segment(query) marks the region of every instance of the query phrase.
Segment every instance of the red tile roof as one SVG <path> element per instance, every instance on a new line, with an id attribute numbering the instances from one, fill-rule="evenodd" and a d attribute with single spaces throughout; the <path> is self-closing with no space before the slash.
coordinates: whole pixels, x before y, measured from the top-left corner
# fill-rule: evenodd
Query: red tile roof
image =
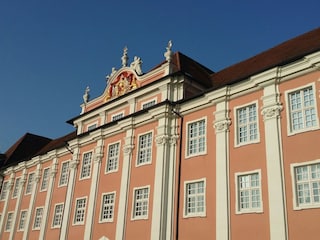
<path id="1" fill-rule="evenodd" d="M 311 31 L 292 39 L 272 48 L 246 60 L 239 63 L 231 66 L 222 70 L 211 75 L 211 79 L 214 89 L 215 89 L 240 81 L 260 72 L 270 69 L 274 67 L 284 65 L 290 62 L 300 59 L 306 55 L 320 50 L 320 27 Z"/>

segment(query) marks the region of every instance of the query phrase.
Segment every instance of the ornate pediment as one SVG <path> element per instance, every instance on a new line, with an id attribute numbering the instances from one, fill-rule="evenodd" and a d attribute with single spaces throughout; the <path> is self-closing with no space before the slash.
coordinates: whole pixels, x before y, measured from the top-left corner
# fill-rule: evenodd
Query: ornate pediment
<path id="1" fill-rule="evenodd" d="M 105 101 L 107 101 L 113 98 L 121 96 L 137 88 L 138 87 L 136 75 L 133 72 L 129 71 L 124 71 L 114 78 L 109 80 L 113 80 L 109 83 L 108 84 L 106 94 Z"/>

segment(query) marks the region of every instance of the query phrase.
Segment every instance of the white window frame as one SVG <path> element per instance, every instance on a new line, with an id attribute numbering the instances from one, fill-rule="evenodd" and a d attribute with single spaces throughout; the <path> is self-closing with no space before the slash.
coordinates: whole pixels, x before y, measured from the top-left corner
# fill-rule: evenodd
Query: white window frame
<path id="1" fill-rule="evenodd" d="M 185 154 L 185 158 L 190 158 L 195 156 L 199 156 L 207 154 L 207 117 L 203 117 L 201 118 L 190 121 L 189 120 L 186 124 L 186 141 Z M 201 122 L 204 121 L 204 128 L 205 126 L 204 132 L 205 130 L 204 136 L 202 134 L 200 137 L 198 133 L 197 135 L 199 136 L 194 137 L 191 139 L 189 131 L 189 126 L 191 126 L 193 124 L 199 124 L 199 122 Z M 204 143 L 203 150 L 199 149 L 199 141 L 197 141 L 196 147 L 196 151 L 194 153 L 190 153 L 190 141 L 193 140 L 197 140 L 201 139 L 204 137 Z M 197 130 L 198 132 L 200 131 L 198 130 Z"/>
<path id="2" fill-rule="evenodd" d="M 116 113 L 111 115 L 111 121 L 116 121 L 124 117 L 124 111 L 120 111 L 122 112 L 118 112 Z"/>
<path id="3" fill-rule="evenodd" d="M 258 111 L 259 107 L 258 102 L 257 100 L 242 105 L 236 106 L 234 109 L 234 115 L 235 119 L 234 130 L 235 131 L 234 138 L 235 147 L 239 147 L 245 145 L 251 144 L 258 143 L 260 142 L 260 138 L 259 119 L 259 113 Z M 256 108 L 255 110 L 256 118 L 256 127 L 257 135 L 255 139 L 250 140 L 250 129 L 247 127 L 250 125 L 250 121 L 246 124 L 247 128 L 248 128 L 246 133 L 247 139 L 246 141 L 242 142 L 240 142 L 239 129 L 239 124 L 238 119 L 239 121 L 239 115 L 238 113 L 240 109 L 247 109 L 254 104 Z M 248 114 L 247 117 L 249 118 Z"/>
<path id="4" fill-rule="evenodd" d="M 74 212 L 73 224 L 71 225 L 84 225 L 86 216 L 87 201 L 87 197 L 79 197 L 81 198 L 76 198 Z M 79 201 L 83 201 L 84 199 L 84 207 L 79 208 L 78 203 Z M 78 215 L 79 214 L 84 215 L 81 217 L 82 219 L 81 221 L 77 221 Z"/>
<path id="5" fill-rule="evenodd" d="M 120 152 L 121 146 L 121 141 L 117 141 L 119 142 L 115 142 L 108 144 L 108 153 L 106 157 L 106 164 L 105 173 L 109 174 L 107 173 L 117 172 L 119 167 Z M 112 146 L 118 146 L 117 155 L 114 155 L 110 156 L 110 151 Z M 109 169 L 110 165 L 111 163 L 113 166 L 113 168 L 111 169 Z"/>
<path id="6" fill-rule="evenodd" d="M 235 173 L 235 188 L 236 200 L 235 204 L 236 214 L 256 213 L 262 213 L 263 211 L 263 206 L 262 187 L 262 181 L 261 183 L 262 178 L 261 173 L 261 169 L 255 169 L 255 170 L 244 172 L 239 172 Z M 250 187 L 249 187 L 243 190 L 250 191 L 253 189 L 258 189 L 259 191 L 260 205 L 259 207 L 252 207 L 251 191 L 249 197 L 250 199 L 249 204 L 250 204 L 249 208 L 244 209 L 240 207 L 240 198 L 239 194 L 240 194 L 239 178 L 245 176 L 250 176 L 254 174 L 258 174 L 259 186 L 253 187 L 251 185 L 251 180 L 250 183 Z"/>
<path id="7" fill-rule="evenodd" d="M 17 177 L 15 180 L 14 187 L 12 193 L 12 197 L 13 199 L 18 197 L 19 190 L 22 177 L 21 179 L 21 177 Z"/>
<path id="8" fill-rule="evenodd" d="M 157 103 L 157 97 L 155 97 L 153 98 L 148 100 L 141 103 L 141 109 L 146 109 L 151 107 L 152 106 L 156 105 Z"/>
<path id="9" fill-rule="evenodd" d="M 116 192 L 115 191 L 111 192 L 103 193 L 101 197 L 101 203 L 99 219 L 99 223 L 109 222 L 113 222 L 115 210 Z M 112 212 L 112 217 L 108 218 L 103 218 L 104 211 L 104 207 L 105 209 L 106 207 L 108 212 Z M 105 203 L 104 199 L 105 197 L 106 196 L 113 196 L 112 203 Z"/>
<path id="10" fill-rule="evenodd" d="M 12 230 L 13 226 L 12 227 L 13 222 L 14 212 L 8 212 L 7 216 L 7 220 L 5 226 L 5 232 L 8 232 Z"/>
<path id="11" fill-rule="evenodd" d="M 183 218 L 198 217 L 206 217 L 206 178 L 202 178 L 200 179 L 196 179 L 192 180 L 184 181 L 184 205 L 183 214 Z M 204 203 L 203 201 L 204 206 L 203 207 L 203 211 L 201 212 L 188 213 L 188 199 L 189 193 L 188 195 L 187 186 L 190 184 L 194 184 L 199 183 L 202 182 L 203 182 L 203 188 L 204 192 L 203 193 L 199 193 L 191 194 L 195 197 L 202 196 Z M 198 202 L 197 200 L 196 203 Z"/>
<path id="12" fill-rule="evenodd" d="M 28 213 L 28 209 L 25 209 L 20 211 L 19 223 L 18 227 L 18 231 L 23 231 L 25 228 L 25 226 L 27 218 Z"/>
<path id="13" fill-rule="evenodd" d="M 310 173 L 309 170 L 309 168 L 311 165 L 320 164 L 320 159 L 319 159 L 311 161 L 298 163 L 294 163 L 290 165 L 291 171 L 292 184 L 293 200 L 293 209 L 296 210 L 309 209 L 316 208 L 320 208 L 320 202 L 318 203 L 311 202 L 308 204 L 299 204 L 298 201 L 297 186 L 297 182 L 295 170 L 296 168 L 301 167 L 307 166 L 308 168 L 308 173 Z M 309 178 L 308 180 L 304 182 L 311 184 L 313 181 L 312 182 Z M 319 183 L 320 181 L 320 177 L 318 181 Z M 310 194 L 310 198 L 312 198 L 312 197 Z M 312 190 L 313 189 L 308 188 L 311 190 Z M 310 191 L 310 192 L 311 193 L 313 191 Z"/>
<path id="14" fill-rule="evenodd" d="M 30 195 L 32 192 L 34 185 L 35 176 L 35 172 L 32 172 L 28 174 L 27 182 L 26 184 L 25 191 L 25 195 Z M 32 175 L 32 180 L 31 178 Z"/>
<path id="15" fill-rule="evenodd" d="M 150 203 L 149 205 L 150 195 L 150 185 L 146 185 L 148 186 L 142 186 L 133 188 L 133 194 L 132 209 L 131 220 L 137 220 L 148 219 L 149 211 Z M 147 205 L 146 214 L 144 215 L 136 215 L 137 213 L 135 206 L 136 206 L 137 202 L 139 202 L 139 204 L 143 204 L 146 203 Z M 145 190 L 143 189 L 147 189 L 148 193 L 148 197 L 147 198 L 139 199 L 138 201 L 136 194 L 136 192 L 140 190 Z"/>
<path id="16" fill-rule="evenodd" d="M 52 223 L 51 228 L 60 228 L 62 223 L 64 208 L 64 203 L 59 203 L 55 204 L 53 217 L 52 219 Z M 62 207 L 62 211 L 59 211 L 58 213 L 58 207 Z"/>
<path id="17" fill-rule="evenodd" d="M 9 186 L 9 181 L 4 181 L 2 185 L 2 187 L 0 197 L 0 201 L 5 201 L 6 198 L 8 194 Z"/>
<path id="18" fill-rule="evenodd" d="M 59 180 L 58 186 L 60 187 L 65 186 L 68 184 L 69 174 L 70 160 L 62 162 L 61 167 L 60 175 Z M 65 165 L 66 167 L 65 171 L 63 170 L 64 168 Z"/>
<path id="19" fill-rule="evenodd" d="M 93 158 L 94 156 L 93 151 L 87 151 L 82 154 L 81 168 L 80 175 L 80 180 L 85 179 L 87 179 L 91 177 L 92 167 Z M 91 154 L 90 158 L 90 162 L 84 162 L 88 160 L 89 159 L 85 159 L 85 157 L 87 154 Z"/>
<path id="20" fill-rule="evenodd" d="M 50 167 L 46 168 L 43 169 L 42 178 L 40 190 L 40 192 L 45 191 L 47 190 L 50 176 Z"/>
<path id="21" fill-rule="evenodd" d="M 152 163 L 152 159 L 153 143 L 154 135 L 153 130 L 151 131 L 146 132 L 139 134 L 138 135 L 137 139 L 138 143 L 137 144 L 138 148 L 136 162 L 136 167 L 137 167 L 150 164 Z M 150 147 L 147 143 L 147 146 L 142 148 L 141 143 L 141 138 L 145 136 L 147 136 L 151 135 Z M 139 162 L 140 158 L 143 154 L 146 156 L 142 162 Z"/>
<path id="22" fill-rule="evenodd" d="M 40 230 L 41 225 L 42 221 L 43 214 L 44 208 L 42 207 L 38 207 L 35 209 L 34 220 L 32 228 L 34 230 Z"/>
<path id="23" fill-rule="evenodd" d="M 308 84 L 292 89 L 285 91 L 286 108 L 287 124 L 287 135 L 289 136 L 309 131 L 318 130 L 319 128 L 319 118 L 317 104 L 317 98 L 318 94 L 316 92 L 316 86 L 314 82 L 309 84 Z M 316 117 L 316 124 L 315 126 L 307 127 L 304 126 L 303 128 L 297 130 L 293 130 L 292 128 L 291 113 L 291 109 L 290 111 L 291 105 L 289 95 L 295 92 L 302 91 L 307 88 L 311 88 L 310 87 L 312 88 L 314 104 L 314 108 Z M 303 119 L 303 123 L 305 126 L 305 119 Z M 301 107 L 302 111 L 304 110 L 303 106 L 302 108 Z"/>

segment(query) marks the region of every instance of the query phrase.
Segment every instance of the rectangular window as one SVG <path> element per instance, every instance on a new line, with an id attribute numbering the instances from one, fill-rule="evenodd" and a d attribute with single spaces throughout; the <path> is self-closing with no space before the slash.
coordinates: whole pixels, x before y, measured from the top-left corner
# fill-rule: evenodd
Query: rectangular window
<path id="1" fill-rule="evenodd" d="M 32 191 L 33 184 L 35 173 L 30 173 L 28 177 L 26 188 L 25 194 L 30 194 Z"/>
<path id="2" fill-rule="evenodd" d="M 239 108 L 236 112 L 237 120 L 237 144 L 243 144 L 247 143 L 256 142 L 258 139 L 258 126 L 257 109 L 256 104 L 252 104 L 247 106 Z"/>
<path id="3" fill-rule="evenodd" d="M 112 121 L 115 121 L 120 119 L 123 118 L 124 114 L 123 111 L 122 113 L 116 114 L 112 116 Z"/>
<path id="4" fill-rule="evenodd" d="M 109 145 L 107 160 L 107 167 L 106 172 L 113 172 L 118 170 L 119 153 L 120 143 L 114 143 Z"/>
<path id="5" fill-rule="evenodd" d="M 290 122 L 290 132 L 297 132 L 305 130 L 314 128 L 318 126 L 315 99 L 314 93 L 313 86 L 308 86 L 308 87 L 292 92 L 288 93 L 289 116 Z"/>
<path id="6" fill-rule="evenodd" d="M 189 123 L 187 129 L 188 129 L 187 136 L 187 155 L 189 156 L 194 155 L 201 154 L 206 152 L 206 123 L 205 119 L 200 120 L 195 122 Z"/>
<path id="7" fill-rule="evenodd" d="M 27 216 L 28 211 L 26 210 L 22 210 L 20 215 L 20 219 L 18 229 L 19 231 L 24 230 Z"/>
<path id="8" fill-rule="evenodd" d="M 86 178 L 90 177 L 91 171 L 91 166 L 92 152 L 86 152 L 88 153 L 84 153 L 83 157 L 81 173 L 81 178 Z"/>
<path id="9" fill-rule="evenodd" d="M 64 204 L 59 204 L 55 205 L 54 215 L 52 225 L 53 228 L 57 228 L 61 226 L 62 218 L 63 216 Z"/>
<path id="10" fill-rule="evenodd" d="M 33 227 L 33 229 L 37 229 L 36 230 L 40 229 L 41 223 L 43 213 L 43 209 L 42 207 L 40 208 L 36 208 L 35 217 Z"/>
<path id="11" fill-rule="evenodd" d="M 102 222 L 109 222 L 113 221 L 114 208 L 115 200 L 115 193 L 107 193 L 109 194 L 104 194 L 102 197 L 102 202 L 100 220 Z"/>
<path id="12" fill-rule="evenodd" d="M 49 175 L 50 168 L 47 168 L 43 170 L 42 181 L 40 190 L 43 191 L 47 190 L 48 185 Z"/>
<path id="13" fill-rule="evenodd" d="M 13 212 L 9 212 L 7 218 L 6 226 L 5 227 L 5 231 L 10 231 L 12 227 L 13 215 L 14 213 Z"/>
<path id="14" fill-rule="evenodd" d="M 296 205 L 301 208 L 316 207 L 320 207 L 320 163 L 315 163 L 313 164 L 305 165 L 294 167 L 295 185 Z"/>
<path id="15" fill-rule="evenodd" d="M 261 190 L 260 171 L 258 172 L 248 173 L 242 174 L 238 174 L 236 175 L 237 181 L 237 211 L 238 213 L 249 212 L 261 212 L 262 210 Z"/>
<path id="16" fill-rule="evenodd" d="M 3 183 L 1 191 L 0 200 L 5 200 L 5 199 L 7 195 L 9 183 L 10 182 L 7 181 L 3 182 Z"/>
<path id="17" fill-rule="evenodd" d="M 92 124 L 87 127 L 87 131 L 90 131 L 96 128 L 97 128 L 97 124 L 95 123 L 93 124 Z"/>
<path id="18" fill-rule="evenodd" d="M 133 215 L 133 219 L 144 219 L 148 218 L 148 212 L 149 194 L 149 187 L 145 187 L 147 188 L 143 188 L 135 189 L 134 192 L 134 198 Z"/>
<path id="19" fill-rule="evenodd" d="M 59 183 L 59 186 L 62 186 L 67 185 L 69 173 L 69 161 L 65 161 L 67 162 L 63 162 L 61 167 L 61 171 Z"/>
<path id="20" fill-rule="evenodd" d="M 205 180 L 201 180 L 199 181 L 185 182 L 185 206 L 184 217 L 188 217 L 205 216 L 206 203 L 205 199 L 206 195 L 205 186 Z"/>
<path id="21" fill-rule="evenodd" d="M 76 204 L 74 220 L 74 224 L 83 224 L 84 222 L 85 217 L 86 203 L 86 198 L 76 199 Z"/>
<path id="22" fill-rule="evenodd" d="M 12 198 L 16 198 L 18 195 L 19 187 L 21 178 L 19 177 L 20 178 L 16 178 L 14 188 L 12 194 Z"/>
<path id="23" fill-rule="evenodd" d="M 140 136 L 139 137 L 139 145 L 138 156 L 138 160 L 137 165 L 141 165 L 152 162 L 151 161 L 152 139 L 152 134 L 151 132 Z"/>
<path id="24" fill-rule="evenodd" d="M 150 101 L 142 104 L 142 109 L 146 109 L 156 104 L 156 100 L 154 99 Z"/>

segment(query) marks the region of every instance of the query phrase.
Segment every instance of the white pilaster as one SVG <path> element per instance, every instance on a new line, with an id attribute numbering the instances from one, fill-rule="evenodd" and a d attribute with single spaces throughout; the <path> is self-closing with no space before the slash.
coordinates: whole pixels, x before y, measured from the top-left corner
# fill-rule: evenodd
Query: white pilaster
<path id="1" fill-rule="evenodd" d="M 168 131 L 168 119 L 164 118 L 159 119 L 159 126 L 157 129 L 158 134 L 155 139 L 156 145 L 156 159 L 154 159 L 155 163 L 155 173 L 153 195 L 152 217 L 151 232 L 151 239 L 166 239 L 167 216 L 167 212 L 166 210 L 168 202 L 167 195 L 168 187 L 167 189 L 168 179 L 168 173 L 167 169 L 168 163 L 174 159 L 169 159 L 170 154 L 169 143 L 170 137 Z"/>
<path id="2" fill-rule="evenodd" d="M 49 175 L 49 179 L 47 191 L 44 208 L 42 218 L 39 236 L 39 240 L 45 239 L 45 234 L 47 229 L 48 223 L 48 218 L 51 205 L 52 196 L 54 183 L 57 171 L 57 169 L 58 161 L 56 157 L 53 160 Z"/>
<path id="3" fill-rule="evenodd" d="M 23 240 L 28 240 L 29 238 L 29 234 L 32 229 L 32 219 L 31 221 L 32 214 L 34 210 L 35 201 L 37 193 L 39 182 L 41 175 L 41 167 L 40 163 L 38 163 L 34 179 L 33 178 L 33 183 L 31 195 L 28 209 L 28 213 L 26 218 L 26 222 L 25 224 L 26 228 L 25 228 L 23 236 Z"/>
<path id="4" fill-rule="evenodd" d="M 103 155 L 103 139 L 98 139 L 97 144 L 95 151 L 94 158 L 94 164 L 92 172 L 91 184 L 89 197 L 87 213 L 86 220 L 84 236 L 84 239 L 91 239 L 92 235 L 92 230 L 94 218 L 94 216 L 97 200 L 97 188 L 99 183 L 101 162 Z"/>
<path id="5" fill-rule="evenodd" d="M 6 197 L 4 201 L 4 205 L 1 218 L 0 221 L 0 239 L 1 239 L 4 229 L 5 221 L 5 217 L 7 213 L 9 201 L 9 196 L 10 198 L 12 188 L 14 184 L 14 178 L 15 174 L 12 172 L 8 174 L 10 174 L 10 179 L 7 188 L 7 193 Z"/>
<path id="6" fill-rule="evenodd" d="M 116 240 L 120 240 L 125 239 L 126 218 L 127 210 L 128 206 L 127 205 L 128 201 L 129 187 L 130 172 L 132 156 L 132 151 L 134 147 L 134 131 L 133 129 L 129 129 L 126 134 L 124 147 L 123 148 L 123 158 L 122 169 L 121 182 L 119 198 L 118 215 L 117 219 L 116 232 Z"/>
<path id="7" fill-rule="evenodd" d="M 282 107 L 279 101 L 279 93 L 276 85 L 264 86 L 264 90 L 262 114 L 264 119 L 266 150 L 267 174 L 268 185 L 269 209 L 270 231 L 270 239 L 273 240 L 283 239 L 284 240 L 288 239 L 287 230 L 286 208 L 285 201 L 284 180 L 283 163 L 281 141 L 281 127 L 279 118 Z"/>
<path id="8" fill-rule="evenodd" d="M 60 236 L 60 240 L 63 240 L 68 239 L 67 237 L 70 219 L 71 217 L 70 215 L 71 211 L 72 197 L 73 199 L 75 181 L 76 177 L 77 168 L 79 163 L 79 149 L 78 147 L 73 150 L 73 158 L 70 163 L 69 170 L 69 176 L 66 197 L 64 209 L 62 222 Z"/>
<path id="9" fill-rule="evenodd" d="M 216 108 L 214 125 L 216 136 L 216 239 L 223 240 L 230 240 L 230 212 L 229 189 L 229 129 L 230 123 L 228 106 L 228 102 L 221 102 L 216 105 Z"/>

